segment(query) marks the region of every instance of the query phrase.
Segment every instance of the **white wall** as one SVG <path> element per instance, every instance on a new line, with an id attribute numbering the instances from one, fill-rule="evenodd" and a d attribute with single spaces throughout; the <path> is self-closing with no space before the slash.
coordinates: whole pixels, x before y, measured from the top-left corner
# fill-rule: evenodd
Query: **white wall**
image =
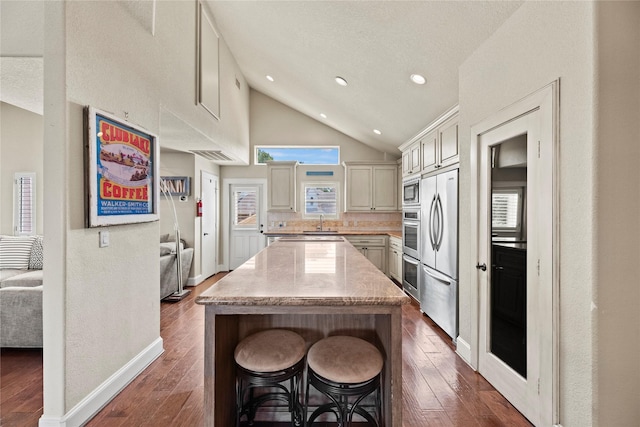
<path id="1" fill-rule="evenodd" d="M 221 42 L 221 108 L 230 107 L 219 122 L 195 104 L 195 30 L 196 2 L 155 2 L 155 35 L 151 34 L 148 22 L 132 16 L 119 2 L 45 2 L 45 127 L 48 131 L 45 147 L 45 232 L 48 240 L 45 249 L 45 318 L 44 371 L 45 393 L 44 419 L 59 419 L 90 397 L 108 379 L 159 340 L 159 305 L 158 222 L 108 227 L 111 237 L 111 247 L 98 249 L 98 230 L 84 228 L 84 180 L 82 106 L 91 105 L 123 118 L 126 111 L 131 121 L 158 135 L 161 105 L 176 113 L 209 138 L 215 138 L 219 145 L 241 158 L 248 148 L 248 92 L 230 91 L 237 78 L 246 85 L 225 44 Z"/>
<path id="2" fill-rule="evenodd" d="M 629 307 L 638 305 L 638 264 L 623 253 L 638 254 L 638 171 L 630 165 L 638 163 L 638 18 L 638 3 L 613 5 L 587 2 L 525 2 L 501 28 L 467 59 L 460 69 L 460 125 L 461 147 L 460 204 L 460 236 L 469 235 L 472 208 L 470 204 L 469 145 L 470 126 L 559 78 L 560 82 L 559 164 L 560 218 L 560 342 L 559 379 L 560 422 L 564 427 L 598 425 L 628 426 L 637 424 L 639 379 L 637 357 L 640 339 L 638 314 Z M 471 314 L 470 286 L 476 260 L 470 259 L 470 242 L 460 239 L 460 336 L 469 343 L 471 338 Z M 617 7 L 616 17 L 629 16 L 623 28 L 605 17 Z M 621 213 L 611 199 L 622 200 L 622 192 L 627 199 L 622 204 L 628 211 Z M 618 104 L 613 100 L 626 91 L 630 92 Z M 605 196 L 603 189 L 611 191 L 617 184 L 620 190 Z M 611 53 L 618 62 L 606 62 Z M 616 245 L 626 229 L 628 234 Z M 611 43 L 614 33 L 618 38 Z"/>
<path id="3" fill-rule="evenodd" d="M 0 234 L 13 235 L 13 180 L 15 172 L 36 172 L 36 234 L 43 234 L 43 157 L 42 153 L 43 135 L 43 120 L 42 116 L 14 106 L 1 101 L 0 109 Z"/>
<path id="4" fill-rule="evenodd" d="M 596 225 L 594 256 L 596 260 L 593 315 L 596 328 L 594 339 L 594 425 L 634 426 L 640 423 L 640 326 L 640 182 L 640 65 L 640 2 L 597 2 L 596 7 L 596 50 L 598 54 L 596 65 L 597 90 L 594 100 L 596 115 L 594 130 L 595 140 L 596 185 L 595 189 Z"/>
<path id="5" fill-rule="evenodd" d="M 340 161 L 373 160 L 396 160 L 391 158 L 385 159 L 385 154 L 370 147 L 348 136 L 257 91 L 251 89 L 250 96 L 250 167 L 223 166 L 221 170 L 224 178 L 238 178 L 253 177 L 266 178 L 266 166 L 254 166 L 254 146 L 259 145 L 296 145 L 300 146 L 315 145 L 327 145 L 340 146 Z M 342 171 L 343 167 L 339 166 L 334 169 Z"/>

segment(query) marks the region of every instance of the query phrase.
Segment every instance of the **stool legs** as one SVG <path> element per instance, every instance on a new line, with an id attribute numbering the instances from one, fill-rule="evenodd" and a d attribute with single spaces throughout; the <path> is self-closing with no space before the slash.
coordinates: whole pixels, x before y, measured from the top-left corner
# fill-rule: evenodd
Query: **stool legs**
<path id="1" fill-rule="evenodd" d="M 257 411 L 260 406 L 269 401 L 279 400 L 287 403 L 288 410 L 291 414 L 291 425 L 298 427 L 303 425 L 302 416 L 303 411 L 299 395 L 300 386 L 305 360 L 303 359 L 294 366 L 285 370 L 273 373 L 265 373 L 248 371 L 241 367 L 237 366 L 238 372 L 236 386 L 236 427 L 240 427 L 240 419 L 245 415 L 250 426 L 253 422 Z M 255 388 L 276 388 L 282 390 L 254 396 Z M 281 384 L 288 380 L 289 388 Z"/>
<path id="2" fill-rule="evenodd" d="M 307 382 L 306 386 L 304 410 L 305 427 L 312 426 L 316 418 L 324 413 L 331 412 L 336 416 L 339 427 L 347 427 L 351 426 L 354 413 L 356 413 L 363 417 L 370 425 L 382 427 L 381 395 L 380 378 L 380 374 L 372 379 L 363 383 L 351 384 L 336 383 L 320 377 L 312 370 L 308 368 L 307 373 Z M 330 403 L 319 406 L 307 419 L 308 411 L 309 393 L 311 385 L 330 399 Z M 360 405 L 363 399 L 374 392 L 376 393 L 375 400 L 374 417 Z M 350 396 L 353 398 L 351 402 L 349 400 Z"/>

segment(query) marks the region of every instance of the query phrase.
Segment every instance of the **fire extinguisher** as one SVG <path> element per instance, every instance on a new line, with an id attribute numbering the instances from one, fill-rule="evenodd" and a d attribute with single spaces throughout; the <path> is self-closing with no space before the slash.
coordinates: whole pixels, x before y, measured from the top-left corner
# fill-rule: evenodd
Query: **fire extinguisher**
<path id="1" fill-rule="evenodd" d="M 202 217 L 202 201 L 201 199 L 197 199 L 196 208 L 197 206 L 197 217 Z"/>

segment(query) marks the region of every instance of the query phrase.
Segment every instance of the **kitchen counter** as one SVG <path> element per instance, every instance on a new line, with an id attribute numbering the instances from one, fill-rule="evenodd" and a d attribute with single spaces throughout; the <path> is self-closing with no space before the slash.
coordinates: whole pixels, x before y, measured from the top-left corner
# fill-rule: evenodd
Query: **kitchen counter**
<path id="1" fill-rule="evenodd" d="M 234 426 L 235 388 L 233 352 L 237 343 L 247 335 L 260 330 L 275 327 L 287 328 L 296 331 L 306 339 L 308 349 L 314 342 L 327 336 L 346 333 L 366 339 L 378 346 L 385 357 L 384 390 L 384 403 L 385 425 L 402 426 L 402 382 L 401 378 L 402 354 L 401 306 L 411 301 L 397 286 L 373 265 L 349 243 L 333 236 L 320 239 L 316 236 L 308 236 L 289 241 L 279 241 L 268 247 L 196 298 L 197 303 L 205 306 L 205 418 L 207 426 Z M 265 421 L 280 421 L 285 412 L 262 413 Z"/>
<path id="2" fill-rule="evenodd" d="M 339 230 L 337 231 L 327 231 L 332 235 L 346 236 L 355 235 L 384 235 L 402 238 L 402 230 L 362 230 L 364 231 L 356 230 Z M 269 231 L 264 233 L 265 236 L 281 236 L 300 235 L 304 235 L 304 231 Z M 315 230 L 311 230 L 313 235 L 317 233 Z"/>

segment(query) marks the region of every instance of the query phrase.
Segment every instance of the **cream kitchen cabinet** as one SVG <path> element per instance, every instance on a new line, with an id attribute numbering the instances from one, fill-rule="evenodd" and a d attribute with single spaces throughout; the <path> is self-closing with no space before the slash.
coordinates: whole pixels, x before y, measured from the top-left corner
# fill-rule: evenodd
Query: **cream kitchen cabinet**
<path id="1" fill-rule="evenodd" d="M 398 195 L 397 166 L 396 162 L 345 162 L 345 212 L 371 212 L 398 211 Z"/>
<path id="2" fill-rule="evenodd" d="M 402 154 L 402 176 L 405 177 L 421 171 L 421 154 L 420 156 L 421 146 L 420 141 L 416 141 L 404 150 Z"/>
<path id="3" fill-rule="evenodd" d="M 355 235 L 353 236 L 345 236 L 354 247 L 359 251 L 374 265 L 381 271 L 387 275 L 387 236 L 373 235 L 370 236 L 366 235 Z"/>
<path id="4" fill-rule="evenodd" d="M 422 162 L 422 172 L 425 173 L 431 172 L 459 162 L 458 122 L 457 115 L 444 122 L 436 129 L 429 133 L 421 140 Z"/>
<path id="5" fill-rule="evenodd" d="M 391 278 L 396 280 L 398 283 L 402 283 L 402 239 L 394 236 L 390 236 L 389 239 L 388 262 L 388 274 Z"/>
<path id="6" fill-rule="evenodd" d="M 268 211 L 277 211 L 296 212 L 296 169 L 299 162 L 293 161 L 271 161 L 267 163 L 267 197 L 268 201 L 267 206 Z"/>
<path id="7" fill-rule="evenodd" d="M 459 159 L 458 124 L 458 106 L 455 106 L 426 127 L 415 136 L 398 147 L 402 154 L 402 178 L 419 173 L 430 173 L 458 163 Z"/>

